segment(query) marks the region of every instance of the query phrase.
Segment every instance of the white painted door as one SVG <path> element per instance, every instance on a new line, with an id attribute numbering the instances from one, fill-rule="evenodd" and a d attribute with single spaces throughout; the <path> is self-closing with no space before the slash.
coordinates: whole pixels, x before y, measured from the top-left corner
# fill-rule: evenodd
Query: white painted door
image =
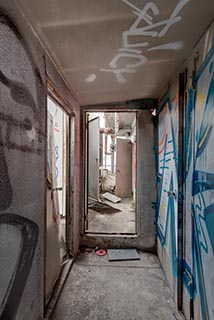
<path id="1" fill-rule="evenodd" d="M 123 197 L 128 197 L 132 195 L 132 143 L 128 140 L 117 138 L 116 147 L 116 183 L 115 194 L 120 197 L 125 198 Z"/>
<path id="2" fill-rule="evenodd" d="M 60 221 L 59 208 L 58 193 L 57 191 L 53 191 L 56 186 L 57 182 L 56 173 L 56 164 L 54 144 L 54 129 L 53 119 L 52 115 L 48 111 L 48 145 L 47 168 L 47 193 L 46 198 L 47 202 L 46 215 L 46 245 L 45 280 L 45 300 L 46 304 L 47 304 L 54 286 L 55 282 L 59 275 L 61 270 L 60 249 Z"/>
<path id="3" fill-rule="evenodd" d="M 55 283 L 59 276 L 61 269 L 63 259 L 66 254 L 66 190 L 67 174 L 66 159 L 68 156 L 68 139 L 66 123 L 67 117 L 65 113 L 55 102 L 48 98 L 47 127 L 47 189 L 46 225 L 46 238 L 45 283 L 45 293 L 46 303 L 48 302 Z"/>
<path id="4" fill-rule="evenodd" d="M 99 197 L 99 156 L 100 132 L 99 117 L 94 119 L 93 119 L 88 122 L 88 196 L 98 199 Z"/>

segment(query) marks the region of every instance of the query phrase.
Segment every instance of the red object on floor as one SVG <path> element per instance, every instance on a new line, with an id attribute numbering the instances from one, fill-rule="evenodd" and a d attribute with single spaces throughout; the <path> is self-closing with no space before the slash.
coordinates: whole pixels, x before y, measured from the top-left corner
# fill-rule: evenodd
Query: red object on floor
<path id="1" fill-rule="evenodd" d="M 100 249 L 102 250 L 97 250 L 96 253 L 96 255 L 101 256 L 105 256 L 107 252 L 105 251 L 107 250 L 104 250 Z"/>

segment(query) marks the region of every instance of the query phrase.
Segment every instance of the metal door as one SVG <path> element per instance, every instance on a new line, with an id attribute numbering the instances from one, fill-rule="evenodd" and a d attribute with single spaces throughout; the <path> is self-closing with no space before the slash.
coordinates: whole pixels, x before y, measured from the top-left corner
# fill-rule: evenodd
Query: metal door
<path id="1" fill-rule="evenodd" d="M 132 195 L 132 144 L 129 140 L 117 138 L 116 147 L 116 183 L 115 194 L 120 197 L 125 198 L 123 197 L 128 197 Z"/>
<path id="2" fill-rule="evenodd" d="M 99 118 L 98 116 L 97 118 L 93 119 L 88 122 L 88 196 L 94 198 L 98 199 L 99 197 L 99 139 L 100 135 L 99 133 L 100 129 Z"/>

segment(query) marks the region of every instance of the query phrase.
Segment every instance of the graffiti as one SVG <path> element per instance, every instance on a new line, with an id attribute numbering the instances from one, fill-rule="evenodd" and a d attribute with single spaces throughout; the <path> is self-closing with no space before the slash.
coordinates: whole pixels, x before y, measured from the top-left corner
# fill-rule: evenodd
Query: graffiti
<path id="1" fill-rule="evenodd" d="M 6 148 L 10 149 L 19 150 L 23 152 L 36 153 L 40 155 L 42 154 L 42 148 L 35 146 L 42 143 L 41 137 L 43 139 L 45 135 L 42 133 L 40 128 L 33 128 L 30 119 L 26 118 L 22 121 L 18 120 L 10 115 L 6 115 L 0 112 L 0 120 L 1 128 L 4 128 L 5 136 L 1 133 L 0 136 L 0 144 Z M 18 144 L 11 139 L 15 139 L 18 133 L 22 139 L 23 143 Z"/>
<path id="2" fill-rule="evenodd" d="M 38 181 L 34 173 L 32 168 L 36 169 L 37 160 L 43 152 L 43 143 L 45 135 L 42 129 L 43 123 L 42 114 L 44 92 L 44 88 L 40 74 L 32 57 L 19 31 L 13 23 L 6 12 L 0 9 L 0 36 L 1 40 L 0 53 L 1 57 L 0 66 L 0 83 L 1 89 L 0 104 L 1 108 L 0 117 L 0 170 L 1 174 L 0 185 L 0 226 L 1 230 L 0 253 L 1 257 L 0 274 L 0 320 L 15 320 L 26 284 L 28 278 L 32 267 L 34 257 L 38 242 L 39 228 L 37 224 L 31 220 L 35 215 L 31 206 L 31 210 L 27 209 L 29 205 L 25 191 Z M 15 245 L 17 250 L 16 255 L 10 256 L 11 252 L 6 249 L 11 247 L 12 251 Z M 4 260 L 10 257 L 10 267 L 4 268 Z M 12 53 L 18 51 L 18 56 Z M 32 201 L 34 201 L 34 195 L 31 195 Z M 14 172 L 14 167 L 18 170 Z M 27 214 L 29 218 L 24 217 Z M 27 163 L 28 167 L 24 167 Z"/>
<path id="3" fill-rule="evenodd" d="M 5 75 L 2 69 L 3 67 L 3 58 L 2 60 L 2 67 L 0 71 L 0 83 L 9 89 L 10 96 L 13 102 L 13 103 L 30 108 L 33 113 L 34 120 L 36 120 L 38 124 L 37 128 L 32 127 L 32 122 L 27 116 L 22 120 L 16 119 L 8 113 L 0 113 L 0 127 L 2 132 L 5 132 L 5 137 L 1 132 L 0 139 L 0 143 L 9 149 L 13 149 L 20 150 L 23 152 L 35 152 L 41 155 L 42 150 L 39 146 L 37 147 L 33 146 L 36 145 L 41 144 L 45 135 L 41 130 L 42 119 L 41 118 L 40 106 L 38 107 L 30 91 L 25 84 L 19 81 L 11 79 Z M 0 23 L 5 26 L 9 27 L 16 35 L 19 41 L 21 42 L 22 38 L 18 31 L 12 23 L 13 22 L 8 21 L 7 16 L 0 9 Z M 37 69 L 35 67 L 35 75 L 37 79 L 36 86 L 38 97 L 42 87 L 42 82 L 41 78 Z M 19 144 L 15 143 L 12 139 L 17 140 L 15 136 L 20 135 L 21 139 L 19 140 Z M 29 134 L 31 131 L 37 133 L 31 135 Z M 6 40 L 2 48 L 6 47 Z M 36 137 L 39 143 L 36 143 L 35 139 Z M 21 141 L 25 141 L 22 145 Z M 28 51 L 26 54 L 29 57 Z"/>
<path id="4" fill-rule="evenodd" d="M 48 128 L 49 136 L 48 134 L 49 148 L 50 153 L 49 158 L 49 164 L 51 171 L 53 182 L 54 188 L 57 188 L 55 195 L 58 199 L 57 203 L 56 208 L 57 213 L 63 213 L 63 168 L 64 154 L 63 156 L 64 150 L 64 120 L 65 114 L 57 104 L 48 97 L 48 117 L 50 118 L 48 124 Z M 54 158 L 52 158 L 51 153 L 53 153 Z M 52 171 L 55 170 L 55 172 Z"/>
<path id="5" fill-rule="evenodd" d="M 1 136 L 1 129 L 0 132 L 0 171 L 1 175 L 0 184 L 0 211 L 6 210 L 10 205 L 12 200 L 12 187 L 10 182 L 8 169 L 5 155 L 3 146 L 1 142 L 2 141 Z"/>
<path id="6" fill-rule="evenodd" d="M 157 233 L 162 245 L 169 254 L 170 246 L 171 248 L 171 265 L 173 274 L 175 275 L 177 271 L 177 266 L 176 262 L 177 258 L 177 210 L 178 206 L 177 199 L 178 182 L 177 173 L 177 138 L 178 132 L 177 132 L 178 110 L 178 99 L 176 98 L 172 101 L 168 97 L 163 103 L 163 108 L 159 116 L 159 123 L 158 134 L 159 138 L 158 145 L 158 188 L 159 192 L 157 219 Z M 166 238 L 170 236 L 170 243 Z"/>
<path id="7" fill-rule="evenodd" d="M 59 163 L 58 165 L 59 159 L 59 147 L 56 143 L 56 141 L 55 141 L 54 148 L 55 154 L 55 158 L 56 174 L 56 178 L 58 178 L 59 174 L 59 169 L 58 167 Z M 54 126 L 54 130 L 56 133 L 60 133 L 60 129 L 59 125 L 57 121 L 56 120 Z M 57 110 L 56 108 L 55 116 L 57 116 Z M 56 140 L 57 139 L 53 139 L 55 140 Z"/>
<path id="8" fill-rule="evenodd" d="M 59 174 L 58 162 L 59 156 L 59 146 L 57 145 L 55 145 L 55 153 L 56 167 L 56 178 L 58 178 Z"/>
<path id="9" fill-rule="evenodd" d="M 182 42 L 173 42 L 175 43 L 171 43 L 159 45 L 148 49 L 148 51 L 163 50 L 178 50 L 182 48 L 183 46 Z"/>
<path id="10" fill-rule="evenodd" d="M 212 47 L 204 63 L 196 75 L 196 89 L 193 109 L 194 111 L 194 120 L 191 124 L 193 134 L 191 135 L 194 153 L 191 160 L 193 165 L 193 173 L 190 172 L 192 181 L 191 221 L 192 225 L 192 234 L 193 270 L 195 270 L 196 289 L 199 296 L 202 318 L 205 319 L 212 319 L 214 310 L 213 307 L 213 290 L 214 276 L 212 267 L 214 263 L 213 247 L 214 247 L 213 237 L 214 221 L 214 204 L 213 200 L 214 192 L 214 176 L 213 139 L 211 138 L 213 134 L 214 114 L 214 70 L 213 66 L 214 62 L 214 47 Z"/>
<path id="11" fill-rule="evenodd" d="M 16 313 L 21 300 L 22 294 L 24 290 L 25 284 L 31 269 L 32 264 L 35 250 L 38 238 L 38 226 L 33 222 L 27 219 L 12 213 L 0 213 L 0 225 L 4 224 L 7 225 L 13 225 L 21 231 L 22 239 L 22 244 L 21 249 L 17 263 L 13 273 L 12 278 L 7 288 L 3 301 L 0 311 L 3 310 L 0 316 L 0 320 L 10 320 L 15 319 Z"/>
<path id="12" fill-rule="evenodd" d="M 193 84 L 196 89 L 190 88 L 187 89 L 187 101 L 185 115 L 185 156 L 184 160 L 185 196 L 185 211 L 186 213 L 184 231 L 185 235 L 185 254 L 183 264 L 183 282 L 187 293 L 194 303 L 199 300 L 200 305 L 201 319 L 212 320 L 214 314 L 213 301 L 213 292 L 214 275 L 213 271 L 214 259 L 214 157 L 213 133 L 214 117 L 214 44 L 208 54 L 204 62 L 194 77 Z M 157 231 L 159 239 L 163 249 L 171 262 L 173 275 L 177 278 L 177 273 L 174 264 L 176 260 L 176 241 L 177 237 L 176 232 L 177 228 L 176 221 L 177 208 L 173 197 L 167 198 L 167 191 L 174 191 L 177 171 L 176 160 L 176 135 L 171 134 L 176 132 L 175 127 L 175 114 L 172 113 L 172 108 L 169 100 L 159 115 L 159 150 L 158 161 L 159 165 L 158 176 L 159 193 L 157 216 Z M 169 252 L 169 244 L 172 248 Z M 163 181 L 166 179 L 167 183 Z"/>
<path id="13" fill-rule="evenodd" d="M 96 80 L 96 75 L 94 74 L 90 74 L 85 80 L 85 81 L 90 83 Z"/>
<path id="14" fill-rule="evenodd" d="M 127 0 L 120 0 L 133 9 L 133 13 L 138 17 L 131 26 L 128 31 L 124 31 L 122 35 L 123 47 L 119 49 L 116 55 L 109 64 L 109 68 L 101 68 L 100 71 L 109 72 L 114 73 L 118 82 L 121 84 L 127 81 L 123 74 L 126 73 L 136 73 L 138 68 L 146 63 L 149 59 L 143 53 L 141 48 L 143 48 L 149 52 L 159 50 L 180 50 L 183 46 L 182 42 L 176 42 L 161 44 L 149 48 L 149 41 L 144 41 L 136 42 L 135 37 L 142 37 L 163 38 L 172 26 L 182 20 L 182 17 L 178 15 L 183 8 L 191 0 L 180 0 L 175 8 L 169 18 L 154 23 L 155 18 L 161 13 L 158 7 L 154 2 L 149 2 L 141 9 L 136 6 Z M 123 61 L 128 59 L 133 63 L 124 63 Z M 92 80 L 93 81 L 95 80 L 94 76 Z M 159 32 L 156 30 L 160 28 Z M 141 26 L 143 22 L 144 26 Z"/>

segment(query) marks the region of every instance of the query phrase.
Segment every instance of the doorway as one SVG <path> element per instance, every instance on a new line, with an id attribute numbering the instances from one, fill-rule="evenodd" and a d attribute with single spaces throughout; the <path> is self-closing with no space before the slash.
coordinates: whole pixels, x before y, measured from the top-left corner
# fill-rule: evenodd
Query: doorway
<path id="1" fill-rule="evenodd" d="M 86 191 L 85 232 L 107 234 L 136 234 L 136 131 L 136 112 L 86 112 Z"/>
<path id="2" fill-rule="evenodd" d="M 69 116 L 54 99 L 48 96 L 47 105 L 47 174 L 47 186 L 46 209 L 46 255 L 45 278 L 45 289 L 46 305 L 47 303 L 56 281 L 61 271 L 61 267 L 67 255 L 67 227 L 67 202 L 68 200 L 66 195 L 67 191 L 67 184 L 69 177 L 68 169 L 69 149 Z"/>

